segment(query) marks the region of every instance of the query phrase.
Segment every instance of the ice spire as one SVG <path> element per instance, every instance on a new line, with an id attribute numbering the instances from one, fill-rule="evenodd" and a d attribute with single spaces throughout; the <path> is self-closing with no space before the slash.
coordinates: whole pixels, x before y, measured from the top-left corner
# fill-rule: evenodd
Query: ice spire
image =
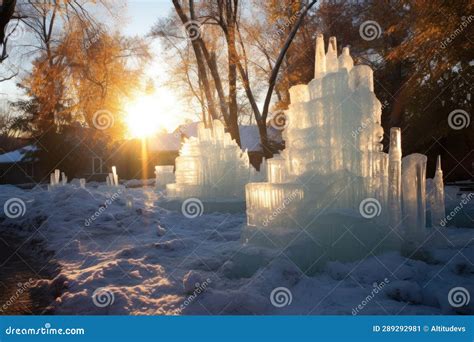
<path id="1" fill-rule="evenodd" d="M 390 131 L 389 163 L 388 180 L 388 197 L 389 219 L 390 224 L 393 228 L 399 225 L 401 218 L 401 202 L 402 198 L 401 194 L 402 190 L 401 181 L 401 169 L 402 171 L 401 162 L 402 158 L 401 141 L 401 129 L 397 127 L 393 127 Z"/>
<path id="2" fill-rule="evenodd" d="M 415 153 L 403 158 L 402 163 L 402 180 L 403 202 L 403 210 L 404 224 L 407 228 L 406 235 L 409 241 L 419 242 L 421 238 L 423 238 L 426 225 L 426 167 L 427 157 L 424 155 Z"/>
<path id="3" fill-rule="evenodd" d="M 354 63 L 352 57 L 350 56 L 350 52 L 349 47 L 344 47 L 340 56 L 338 60 L 339 65 L 339 69 L 341 70 L 344 68 L 346 68 L 348 72 L 350 72 L 354 65 Z"/>
<path id="4" fill-rule="evenodd" d="M 326 60 L 324 44 L 324 37 L 322 34 L 318 34 L 317 37 L 316 41 L 315 62 L 315 78 L 321 78 L 326 72 Z"/>
<path id="5" fill-rule="evenodd" d="M 431 201 L 430 205 L 431 207 L 431 219 L 433 227 L 437 227 L 444 226 L 445 214 L 445 202 L 443 176 L 443 172 L 441 168 L 441 156 L 439 155 L 437 159 L 437 162 L 435 174 L 433 181 L 433 188 L 432 193 L 430 197 Z"/>
<path id="6" fill-rule="evenodd" d="M 338 70 L 337 48 L 337 43 L 336 38 L 334 36 L 329 38 L 328 50 L 326 56 L 326 66 L 327 72 L 337 72 Z"/>
<path id="7" fill-rule="evenodd" d="M 437 160 L 436 166 L 436 170 L 435 179 L 436 177 L 436 176 L 441 175 L 441 178 L 443 173 L 442 174 L 441 161 L 441 155 L 438 155 Z"/>

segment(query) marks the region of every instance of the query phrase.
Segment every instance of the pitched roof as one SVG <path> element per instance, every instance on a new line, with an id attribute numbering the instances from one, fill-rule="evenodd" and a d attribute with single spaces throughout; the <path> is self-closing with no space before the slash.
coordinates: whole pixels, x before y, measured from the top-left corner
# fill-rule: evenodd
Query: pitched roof
<path id="1" fill-rule="evenodd" d="M 23 161 L 27 161 L 28 160 L 24 160 L 25 156 L 29 152 L 35 151 L 37 149 L 35 145 L 28 145 L 24 147 L 1 155 L 0 156 L 0 164 L 4 164 L 15 163 Z"/>
<path id="2" fill-rule="evenodd" d="M 193 137 L 197 136 L 197 128 L 198 122 L 193 122 L 191 123 L 182 125 L 176 129 L 173 133 L 162 133 L 148 140 L 148 145 L 151 151 L 178 151 L 181 146 L 181 137 Z M 261 151 L 260 140 L 258 128 L 256 125 L 241 125 L 239 128 L 242 145 L 242 150 L 255 151 Z M 275 141 L 281 141 L 281 132 L 276 130 L 271 126 L 267 127 L 269 138 Z"/>

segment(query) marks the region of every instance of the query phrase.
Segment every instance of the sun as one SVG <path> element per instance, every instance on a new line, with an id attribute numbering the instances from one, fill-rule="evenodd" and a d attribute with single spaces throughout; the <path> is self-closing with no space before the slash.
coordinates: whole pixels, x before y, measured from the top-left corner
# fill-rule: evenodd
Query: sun
<path id="1" fill-rule="evenodd" d="M 163 131 L 171 132 L 185 120 L 184 111 L 180 102 L 173 93 L 165 89 L 161 88 L 156 90 L 153 94 L 141 94 L 136 96 L 134 100 L 128 103 L 125 107 L 125 120 L 127 127 L 130 138 L 145 138 L 153 136 Z"/>
<path id="2" fill-rule="evenodd" d="M 142 138 L 149 137 L 157 133 L 163 126 L 160 120 L 158 111 L 159 107 L 153 97 L 149 96 L 143 96 L 129 103 L 126 107 L 126 115 L 125 119 L 127 126 L 129 135 L 134 138 Z"/>

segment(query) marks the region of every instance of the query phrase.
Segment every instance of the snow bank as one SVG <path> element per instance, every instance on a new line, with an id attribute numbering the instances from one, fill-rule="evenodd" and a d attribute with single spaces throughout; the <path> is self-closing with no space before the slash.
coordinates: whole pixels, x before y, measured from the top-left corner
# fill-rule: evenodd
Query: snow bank
<path id="1" fill-rule="evenodd" d="M 33 237 L 44 241 L 51 253 L 51 259 L 61 266 L 56 279 L 39 281 L 36 289 L 48 293 L 52 299 L 51 309 L 57 314 L 159 314 L 172 315 L 215 314 L 433 314 L 474 314 L 473 303 L 457 308 L 450 304 L 448 295 L 453 288 L 461 287 L 474 296 L 474 229 L 445 228 L 428 242 L 416 260 L 393 252 L 368 257 L 354 262 L 328 262 L 324 268 L 313 276 L 306 275 L 286 255 L 267 248 L 247 246 L 240 243 L 241 228 L 245 221 L 244 213 L 212 213 L 188 219 L 178 211 L 170 211 L 159 206 L 160 195 L 152 188 L 127 188 L 113 201 L 106 202 L 114 195 L 112 188 L 84 189 L 69 185 L 49 192 L 39 188 L 27 191 L 11 186 L 0 186 L 0 203 L 3 207 L 7 200 L 17 198 L 25 203 L 24 214 L 16 218 L 0 217 L 0 232 L 13 231 L 25 239 Z M 126 208 L 127 195 L 133 198 L 134 208 Z"/>

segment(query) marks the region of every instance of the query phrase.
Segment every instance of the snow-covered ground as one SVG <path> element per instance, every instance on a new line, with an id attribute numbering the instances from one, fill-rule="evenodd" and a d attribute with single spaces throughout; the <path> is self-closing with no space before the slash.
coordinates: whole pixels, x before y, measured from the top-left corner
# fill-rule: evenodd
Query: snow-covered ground
<path id="1" fill-rule="evenodd" d="M 46 249 L 54 252 L 53 256 L 42 256 L 51 265 L 59 265 L 59 274 L 54 280 L 39 280 L 34 287 L 48 292 L 53 298 L 52 308 L 56 314 L 205 314 L 441 314 L 474 314 L 474 297 L 466 307 L 456 308 L 448 301 L 449 290 L 461 286 L 474 296 L 474 228 L 445 228 L 442 233 L 446 242 L 444 247 L 432 247 L 427 243 L 422 257 L 407 259 L 395 251 L 349 263 L 332 262 L 326 265 L 325 270 L 312 276 L 305 276 L 284 254 L 276 255 L 274 251 L 262 248 L 242 245 L 240 235 L 245 219 L 245 213 L 231 214 L 217 213 L 188 218 L 180 212 L 166 210 L 159 206 L 161 194 L 151 187 L 126 189 L 114 194 L 113 190 L 82 189 L 69 185 L 49 192 L 42 189 L 22 190 L 12 186 L 0 186 L 0 205 L 11 199 L 21 199 L 25 204 L 23 216 L 9 218 L 3 213 L 0 219 L 0 234 L 13 231 L 25 240 L 39 239 L 44 241 Z M 127 208 L 127 202 L 133 198 L 133 208 Z"/>

